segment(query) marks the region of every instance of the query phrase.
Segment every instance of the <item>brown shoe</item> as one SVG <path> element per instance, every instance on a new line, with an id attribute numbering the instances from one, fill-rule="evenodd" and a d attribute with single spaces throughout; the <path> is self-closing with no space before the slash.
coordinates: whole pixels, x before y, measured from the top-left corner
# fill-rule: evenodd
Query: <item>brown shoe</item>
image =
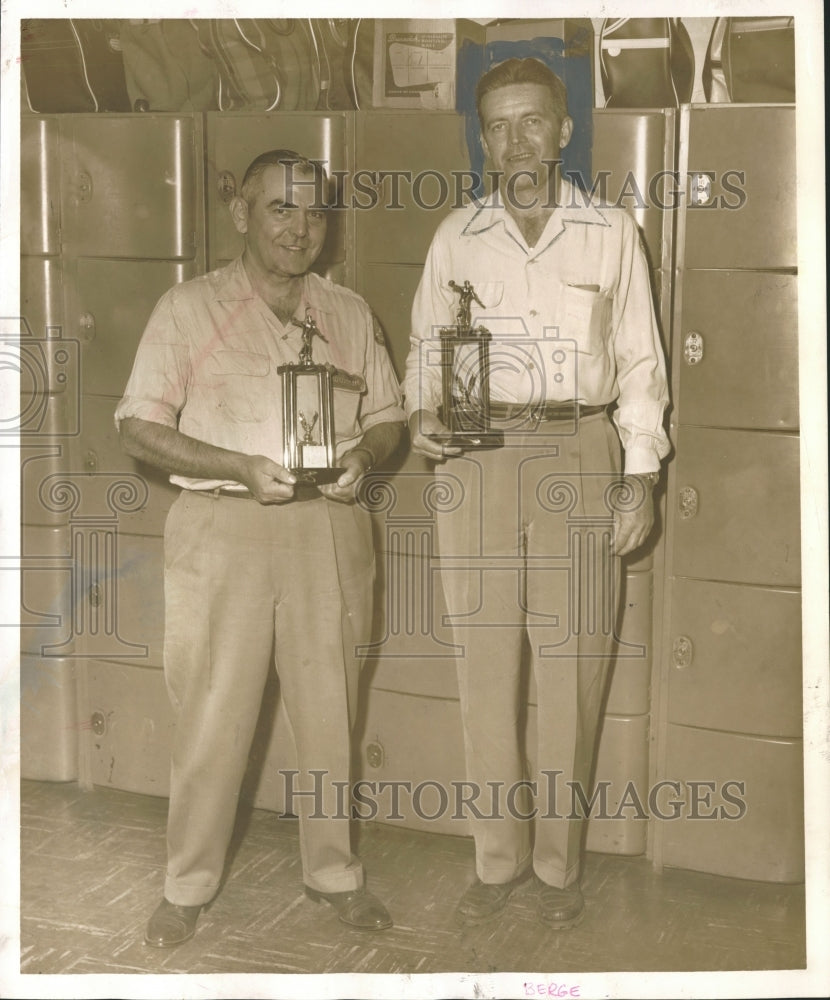
<path id="1" fill-rule="evenodd" d="M 456 907 L 456 918 L 461 922 L 467 924 L 476 924 L 487 920 L 498 914 L 505 906 L 509 897 L 515 888 L 529 877 L 530 873 L 528 869 L 509 882 L 496 884 L 490 883 L 485 883 L 478 879 L 465 891 Z"/>
<path id="2" fill-rule="evenodd" d="M 333 906 L 340 920 L 350 926 L 365 930 L 382 930 L 393 926 L 393 921 L 384 905 L 363 887 L 345 892 L 326 893 L 304 886 L 306 895 L 315 902 L 327 902 Z"/>
<path id="3" fill-rule="evenodd" d="M 155 948 L 168 948 L 178 946 L 193 937 L 198 917 L 202 909 L 202 905 L 187 906 L 172 904 L 164 897 L 149 920 L 145 933 L 145 943 Z"/>
<path id="4" fill-rule="evenodd" d="M 553 929 L 566 929 L 576 926 L 582 919 L 584 915 L 584 900 L 579 885 L 575 883 L 564 889 L 551 886 L 543 882 L 537 876 L 538 890 L 538 916 L 541 921 Z"/>

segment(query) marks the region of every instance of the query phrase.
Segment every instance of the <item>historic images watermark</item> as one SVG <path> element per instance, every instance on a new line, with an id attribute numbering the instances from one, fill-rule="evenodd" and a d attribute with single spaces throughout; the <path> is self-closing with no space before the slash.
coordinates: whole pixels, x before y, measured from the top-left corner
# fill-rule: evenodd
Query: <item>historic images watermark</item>
<path id="1" fill-rule="evenodd" d="M 293 188 L 314 187 L 316 209 L 370 211 L 376 209 L 402 211 L 413 205 L 422 210 L 442 212 L 481 202 L 483 190 L 489 191 L 487 204 L 497 208 L 505 206 L 520 210 L 539 208 L 578 208 L 590 203 L 600 206 L 635 211 L 653 208 L 663 211 L 673 211 L 681 208 L 739 210 L 747 204 L 746 171 L 740 168 L 698 170 L 684 174 L 677 170 L 662 169 L 645 178 L 630 170 L 623 174 L 602 170 L 595 172 L 589 183 L 582 174 L 565 171 L 564 176 L 572 183 L 561 202 L 552 200 L 556 187 L 548 182 L 562 161 L 545 159 L 541 170 L 520 170 L 508 176 L 498 170 L 485 170 L 483 174 L 470 170 L 441 171 L 437 170 L 380 169 L 332 170 L 327 176 L 297 174 L 287 183 L 286 196 L 290 203 Z M 543 197 L 534 192 L 541 189 L 551 192 Z M 324 161 L 312 161 L 324 170 Z"/>
<path id="2" fill-rule="evenodd" d="M 281 768 L 284 796 L 284 815 L 296 815 L 300 808 L 309 819 L 346 819 L 394 821 L 415 817 L 426 822 L 506 819 L 551 821 L 583 819 L 600 820 L 662 820 L 739 821 L 747 814 L 746 782 L 738 779 L 717 780 L 662 779 L 643 791 L 630 779 L 620 789 L 610 780 L 595 781 L 589 793 L 579 781 L 560 781 L 562 770 L 541 769 L 539 781 L 526 779 L 509 784 L 501 781 L 488 781 L 485 788 L 470 780 L 360 780 L 353 782 L 327 779 L 327 770 L 309 770 L 300 788 L 300 771 Z"/>

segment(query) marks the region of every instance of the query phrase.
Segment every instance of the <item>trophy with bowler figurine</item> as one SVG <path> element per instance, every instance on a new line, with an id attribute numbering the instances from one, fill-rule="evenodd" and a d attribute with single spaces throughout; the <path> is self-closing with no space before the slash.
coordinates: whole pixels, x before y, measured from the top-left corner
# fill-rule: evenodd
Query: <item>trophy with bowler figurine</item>
<path id="1" fill-rule="evenodd" d="M 312 341 L 315 336 L 326 341 L 308 310 L 304 320 L 292 319 L 293 324 L 302 329 L 302 343 L 298 363 L 290 363 L 277 368 L 282 384 L 283 423 L 283 465 L 293 473 L 300 484 L 317 485 L 335 482 L 344 470 L 335 465 L 334 388 L 342 383 L 344 388 L 359 389 L 363 382 L 362 378 L 340 371 L 330 364 L 316 364 L 312 356 Z"/>
<path id="2" fill-rule="evenodd" d="M 450 432 L 431 436 L 453 446 L 478 449 L 498 447 L 503 444 L 503 433 L 492 429 L 489 388 L 491 332 L 481 325 L 472 327 L 471 316 L 472 302 L 483 305 L 470 282 L 465 279 L 461 285 L 450 279 L 449 286 L 459 297 L 459 306 L 456 313 L 456 324 L 439 330 L 441 356 L 442 392 L 441 419 Z"/>

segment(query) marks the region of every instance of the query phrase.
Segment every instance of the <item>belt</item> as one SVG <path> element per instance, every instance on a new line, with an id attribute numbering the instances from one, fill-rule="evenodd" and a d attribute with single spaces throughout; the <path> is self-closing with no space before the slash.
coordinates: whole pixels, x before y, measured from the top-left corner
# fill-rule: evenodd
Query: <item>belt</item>
<path id="1" fill-rule="evenodd" d="M 222 487 L 213 490 L 207 491 L 210 495 L 242 499 L 255 500 L 254 496 L 249 490 L 245 489 L 240 490 Z"/>
<path id="2" fill-rule="evenodd" d="M 508 419 L 519 416 L 536 421 L 578 420 L 582 418 L 598 414 L 607 410 L 608 404 L 590 405 L 581 404 L 577 401 L 569 401 L 547 402 L 540 404 L 518 403 L 506 403 L 498 401 L 490 401 L 490 416 L 495 419 Z"/>
<path id="3" fill-rule="evenodd" d="M 210 490 L 197 490 L 195 494 L 217 498 L 230 498 L 257 501 L 254 496 L 248 489 L 235 489 L 224 487 L 220 487 Z M 294 486 L 295 493 L 292 502 L 300 502 L 306 500 L 319 499 L 321 495 L 316 486 L 299 483 Z M 279 505 L 267 504 L 263 506 L 281 506 Z"/>

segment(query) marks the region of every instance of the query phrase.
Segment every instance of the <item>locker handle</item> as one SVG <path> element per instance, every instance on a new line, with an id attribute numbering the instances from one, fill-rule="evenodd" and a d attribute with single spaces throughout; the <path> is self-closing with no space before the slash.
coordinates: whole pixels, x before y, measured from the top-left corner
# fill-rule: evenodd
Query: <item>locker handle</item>
<path id="1" fill-rule="evenodd" d="M 693 645 L 690 638 L 681 634 L 674 639 L 672 650 L 672 656 L 673 664 L 676 669 L 684 669 L 692 664 L 694 653 Z"/>
<path id="2" fill-rule="evenodd" d="M 83 204 L 91 201 L 93 194 L 93 181 L 91 175 L 81 170 L 76 177 L 76 182 L 75 199 L 78 204 Z"/>
<path id="3" fill-rule="evenodd" d="M 702 335 L 696 331 L 690 331 L 686 336 L 684 340 L 683 356 L 685 364 L 692 366 L 699 364 L 703 360 L 704 354 L 704 343 Z"/>
<path id="4" fill-rule="evenodd" d="M 83 312 L 79 318 L 79 324 L 81 339 L 85 342 L 91 342 L 95 337 L 95 329 L 96 325 L 94 315 L 89 312 Z"/>
<path id="5" fill-rule="evenodd" d="M 692 206 L 700 207 L 712 204 L 714 200 L 713 181 L 713 175 L 703 172 L 694 172 L 690 174 L 690 202 Z"/>
<path id="6" fill-rule="evenodd" d="M 679 495 L 679 515 L 681 519 L 690 519 L 696 516 L 698 512 L 699 500 L 699 496 L 697 491 L 694 487 L 688 486 L 680 488 Z"/>

